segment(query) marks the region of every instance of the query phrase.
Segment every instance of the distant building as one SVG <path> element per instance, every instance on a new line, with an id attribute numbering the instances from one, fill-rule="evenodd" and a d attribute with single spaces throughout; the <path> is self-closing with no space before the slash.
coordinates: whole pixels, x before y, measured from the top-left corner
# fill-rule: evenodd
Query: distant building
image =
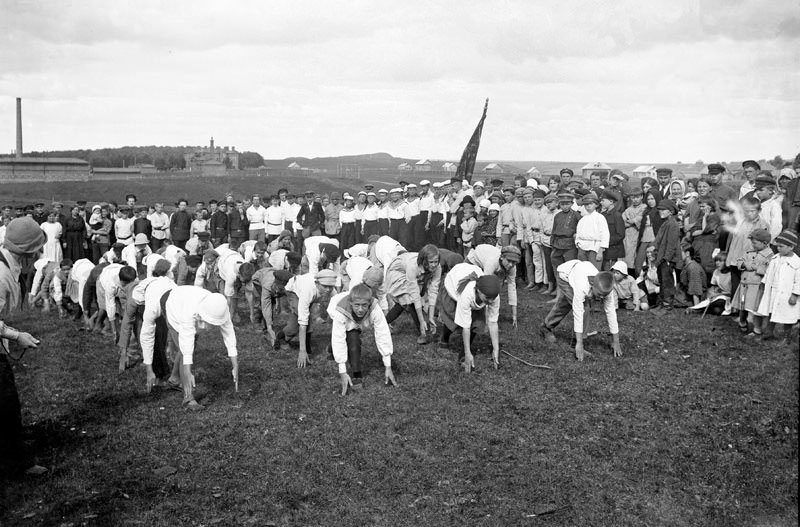
<path id="1" fill-rule="evenodd" d="M 405 162 L 398 165 L 398 170 L 401 171 L 411 171 L 414 169 L 413 168 L 409 163 Z"/>
<path id="2" fill-rule="evenodd" d="M 442 165 L 442 170 L 445 172 L 449 172 L 454 173 L 457 171 L 458 165 L 459 164 L 451 162 L 447 162 Z"/>
<path id="3" fill-rule="evenodd" d="M 608 176 L 608 175 L 612 168 L 608 165 L 604 163 L 600 162 L 596 162 L 592 163 L 589 163 L 582 167 L 582 178 L 588 178 L 594 172 L 599 172 L 603 176 Z"/>
<path id="4" fill-rule="evenodd" d="M 534 166 L 532 167 L 525 173 L 531 176 L 541 176 L 541 172 L 539 171 L 537 167 Z"/>
<path id="5" fill-rule="evenodd" d="M 216 147 L 214 143 L 214 138 L 211 137 L 209 147 L 200 148 L 191 153 L 184 155 L 187 170 L 194 172 L 199 172 L 204 175 L 219 174 L 219 165 L 222 165 L 223 169 L 232 168 L 230 169 L 239 170 L 239 154 L 234 147 Z"/>
<path id="6" fill-rule="evenodd" d="M 291 162 L 293 163 L 289 164 L 287 168 L 291 170 L 300 170 L 303 168 L 296 162 Z"/>
<path id="7" fill-rule="evenodd" d="M 422 159 L 415 163 L 414 169 L 417 171 L 426 172 L 428 172 L 432 170 L 432 165 L 430 161 L 426 159 Z"/>
<path id="8" fill-rule="evenodd" d="M 483 170 L 484 172 L 499 173 L 504 173 L 504 171 L 502 167 L 497 163 L 489 163 Z"/>
<path id="9" fill-rule="evenodd" d="M 0 183 L 11 182 L 37 182 L 60 181 L 88 181 L 92 170 L 88 162 L 82 159 L 68 158 L 57 158 L 9 157 L 0 159 Z"/>
<path id="10" fill-rule="evenodd" d="M 649 177 L 656 178 L 656 167 L 653 165 L 643 165 L 635 168 L 633 171 L 632 176 L 640 178 Z"/>

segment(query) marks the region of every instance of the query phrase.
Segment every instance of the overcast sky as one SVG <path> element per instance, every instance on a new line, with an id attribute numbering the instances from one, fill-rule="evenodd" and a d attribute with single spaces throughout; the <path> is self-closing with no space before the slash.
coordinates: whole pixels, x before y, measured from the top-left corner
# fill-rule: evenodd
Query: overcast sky
<path id="1" fill-rule="evenodd" d="M 800 0 L 494 1 L 238 1 L 0 0 L 0 153 L 10 153 L 15 147 L 15 97 L 22 97 L 25 151 L 146 145 L 199 145 L 214 136 L 218 145 L 259 152 L 266 158 L 352 154 L 385 151 L 397 156 L 458 159 L 479 118 L 486 96 L 491 100 L 478 159 L 511 160 L 588 160 L 644 162 L 709 161 L 796 155 L 800 141 Z"/>

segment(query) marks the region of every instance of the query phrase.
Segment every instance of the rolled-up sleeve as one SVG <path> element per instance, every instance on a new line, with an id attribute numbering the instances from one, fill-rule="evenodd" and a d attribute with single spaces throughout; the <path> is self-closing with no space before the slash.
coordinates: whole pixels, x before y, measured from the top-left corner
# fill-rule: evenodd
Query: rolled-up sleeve
<path id="1" fill-rule="evenodd" d="M 511 271 L 508 271 L 505 279 L 507 284 L 508 300 L 509 306 L 515 307 L 518 303 L 516 281 L 516 267 L 512 267 Z"/>
<path id="2" fill-rule="evenodd" d="M 586 296 L 584 292 L 573 288 L 572 311 L 573 309 L 573 328 L 575 333 L 584 333 L 584 304 Z"/>
<path id="3" fill-rule="evenodd" d="M 307 326 L 309 325 L 310 311 L 310 307 L 314 300 L 314 291 L 309 291 L 305 290 L 298 293 L 298 301 L 297 316 L 299 325 Z"/>
<path id="4" fill-rule="evenodd" d="M 604 308 L 610 333 L 613 335 L 619 334 L 619 330 L 617 318 L 616 308 L 618 304 L 618 297 L 616 291 L 612 290 L 604 299 Z"/>
<path id="5" fill-rule="evenodd" d="M 156 324 L 156 320 L 161 313 L 151 306 L 146 305 L 144 309 L 142 326 L 140 332 L 140 344 L 142 348 L 143 358 L 144 365 L 152 365 L 153 360 Z"/>
<path id="6" fill-rule="evenodd" d="M 347 320 L 345 316 L 339 313 L 332 314 L 331 348 L 334 359 L 338 366 L 338 373 L 346 373 L 346 363 L 348 358 L 346 338 L 347 324 Z"/>

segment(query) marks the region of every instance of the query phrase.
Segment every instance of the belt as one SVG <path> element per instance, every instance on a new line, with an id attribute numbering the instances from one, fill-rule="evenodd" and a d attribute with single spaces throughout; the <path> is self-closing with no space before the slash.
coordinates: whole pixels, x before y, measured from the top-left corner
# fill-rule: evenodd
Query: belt
<path id="1" fill-rule="evenodd" d="M 269 225 L 276 226 L 281 226 L 284 224 L 282 223 L 274 223 L 268 222 Z"/>
<path id="2" fill-rule="evenodd" d="M 129 239 L 133 236 L 131 235 L 124 237 L 117 237 L 118 240 L 124 240 Z"/>

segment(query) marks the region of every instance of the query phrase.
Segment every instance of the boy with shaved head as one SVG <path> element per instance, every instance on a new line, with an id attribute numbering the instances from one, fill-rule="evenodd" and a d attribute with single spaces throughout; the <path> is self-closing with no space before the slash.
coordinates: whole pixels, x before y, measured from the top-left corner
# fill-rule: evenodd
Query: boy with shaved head
<path id="1" fill-rule="evenodd" d="M 332 297 L 327 310 L 332 322 L 331 347 L 334 359 L 338 365 L 338 371 L 341 379 L 342 395 L 346 394 L 348 387 L 359 386 L 362 381 L 361 358 L 361 332 L 366 329 L 373 329 L 377 349 L 381 356 L 385 367 L 384 379 L 386 384 L 397 385 L 391 366 L 391 358 L 393 351 L 393 344 L 388 324 L 371 288 L 362 282 L 356 285 L 349 291 L 342 292 Z M 352 379 L 347 372 L 348 363 L 353 374 Z"/>

